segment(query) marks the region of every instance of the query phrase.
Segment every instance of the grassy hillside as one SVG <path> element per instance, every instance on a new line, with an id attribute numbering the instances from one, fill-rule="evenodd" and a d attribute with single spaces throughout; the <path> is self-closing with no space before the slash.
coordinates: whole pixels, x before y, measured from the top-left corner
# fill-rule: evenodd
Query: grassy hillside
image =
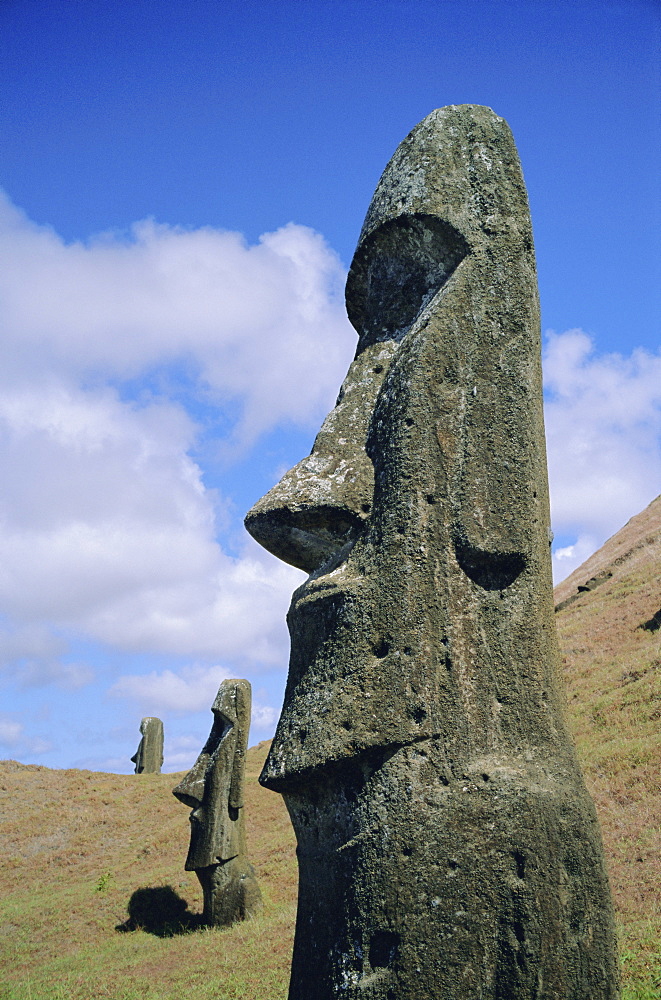
<path id="1" fill-rule="evenodd" d="M 588 786 L 599 812 L 620 930 L 626 995 L 653 1000 L 661 996 L 661 496 L 633 519 L 556 589 L 557 615 L 568 701 L 569 722 L 575 736 Z"/>
<path id="2" fill-rule="evenodd" d="M 265 903 L 263 916 L 225 931 L 202 929 L 194 921 L 203 904 L 196 874 L 183 871 L 189 837 L 188 810 L 170 794 L 179 775 L 120 775 L 74 770 L 59 771 L 9 762 L 0 762 L 0 960 L 0 1000 L 143 1000 L 206 1000 L 210 998 L 277 1000 L 286 997 L 296 901 L 296 866 L 293 834 L 282 798 L 261 788 L 256 781 L 267 747 L 263 745 L 249 750 L 246 810 L 249 853 L 257 871 Z M 127 908 L 136 891 L 140 920 L 147 929 L 130 929 Z"/>
<path id="3" fill-rule="evenodd" d="M 188 810 L 170 795 L 178 775 L 118 775 L 74 770 L 60 771 L 0 761 L 0 1000 L 181 1000 L 285 1000 L 296 903 L 296 865 L 291 827 L 281 797 L 261 789 L 256 780 L 267 745 L 249 750 L 246 813 L 250 855 L 260 881 L 265 904 L 263 916 L 225 931 L 200 928 L 195 918 L 203 906 L 196 875 L 182 871 L 189 837 Z M 558 624 L 563 652 L 570 721 L 601 820 L 622 943 L 624 1000 L 659 1000 L 661 993 L 661 634 L 654 615 L 661 612 L 661 498 L 629 524 L 557 589 Z"/>

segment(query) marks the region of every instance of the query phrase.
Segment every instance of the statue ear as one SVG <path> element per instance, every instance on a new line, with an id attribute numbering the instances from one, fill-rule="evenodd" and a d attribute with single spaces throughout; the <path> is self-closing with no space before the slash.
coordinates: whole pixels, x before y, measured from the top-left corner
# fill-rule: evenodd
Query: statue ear
<path id="1" fill-rule="evenodd" d="M 243 808 L 244 800 L 244 784 L 245 762 L 250 724 L 251 708 L 251 687 L 248 681 L 243 680 L 236 683 L 235 692 L 236 718 L 235 727 L 236 731 L 233 761 L 228 801 L 229 808 L 238 809 Z"/>

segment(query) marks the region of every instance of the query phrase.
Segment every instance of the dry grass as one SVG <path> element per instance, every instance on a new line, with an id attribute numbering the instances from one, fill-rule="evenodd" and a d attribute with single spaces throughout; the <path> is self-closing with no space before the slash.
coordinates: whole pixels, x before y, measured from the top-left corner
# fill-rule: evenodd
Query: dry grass
<path id="1" fill-rule="evenodd" d="M 174 1000 L 184 996 L 193 1000 L 258 1000 L 286 998 L 296 899 L 296 869 L 293 833 L 281 798 L 260 788 L 256 779 L 266 747 L 252 748 L 248 757 L 247 820 L 250 857 L 257 871 L 265 903 L 263 916 L 227 930 L 198 928 L 189 917 L 202 911 L 201 893 L 195 874 L 182 871 L 189 838 L 188 810 L 170 794 L 178 775 L 117 775 L 73 770 L 59 771 L 7 762 L 0 763 L 0 838 L 3 862 L 0 878 L 0 966 L 3 970 L 0 1000 L 95 1000 L 100 997 L 115 1000 Z M 155 913 L 150 930 L 118 931 L 127 920 L 127 905 L 135 890 L 171 886 L 170 900 L 185 899 L 179 927 L 167 925 L 168 914 Z"/>
<path id="2" fill-rule="evenodd" d="M 193 920 L 203 906 L 195 874 L 182 871 L 188 844 L 187 810 L 170 794 L 178 775 L 125 776 L 72 770 L 64 772 L 0 761 L 0 968 L 0 1000 L 213 1000 L 285 1000 L 297 897 L 293 832 L 281 798 L 260 788 L 256 780 L 267 746 L 261 745 L 249 751 L 246 811 L 250 857 L 257 871 L 265 902 L 264 916 L 226 930 L 198 928 Z M 568 696 L 568 713 L 590 789 L 600 816 L 620 932 L 623 963 L 623 1000 L 659 1000 L 661 993 L 661 632 L 638 628 L 661 608 L 661 499 L 623 529 L 557 590 L 558 601 L 576 593 L 576 587 L 599 573 L 610 573 L 598 587 L 583 594 L 557 614 Z M 149 930 L 120 931 L 134 891 L 170 886 L 169 901 L 183 908 L 179 915 L 156 912 Z"/>
<path id="3" fill-rule="evenodd" d="M 593 590 L 583 592 L 557 615 L 568 701 L 568 714 L 588 785 L 599 813 L 619 926 L 623 967 L 624 996 L 629 1000 L 661 998 L 661 631 L 642 628 L 661 608 L 661 497 L 630 522 L 555 591 L 559 602 L 577 594 L 577 588 L 598 575 L 610 574 Z"/>

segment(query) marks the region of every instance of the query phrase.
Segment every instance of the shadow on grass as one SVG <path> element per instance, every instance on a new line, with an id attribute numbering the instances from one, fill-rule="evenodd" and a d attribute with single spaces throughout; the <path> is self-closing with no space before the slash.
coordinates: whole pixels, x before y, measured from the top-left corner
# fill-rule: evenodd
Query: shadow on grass
<path id="1" fill-rule="evenodd" d="M 128 905 L 128 919 L 125 923 L 117 925 L 115 930 L 121 933 L 142 930 L 160 937 L 170 937 L 195 931 L 203 926 L 201 915 L 188 912 L 188 903 L 170 885 L 152 888 L 147 887 L 138 889 L 131 895 Z"/>

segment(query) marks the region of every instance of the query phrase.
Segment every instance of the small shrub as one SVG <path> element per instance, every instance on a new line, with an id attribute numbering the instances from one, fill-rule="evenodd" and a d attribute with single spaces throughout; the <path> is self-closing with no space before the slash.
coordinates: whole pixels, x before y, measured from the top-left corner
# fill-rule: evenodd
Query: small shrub
<path id="1" fill-rule="evenodd" d="M 100 876 L 95 886 L 95 891 L 100 892 L 104 892 L 108 890 L 110 883 L 113 878 L 113 872 L 108 871 Z"/>

